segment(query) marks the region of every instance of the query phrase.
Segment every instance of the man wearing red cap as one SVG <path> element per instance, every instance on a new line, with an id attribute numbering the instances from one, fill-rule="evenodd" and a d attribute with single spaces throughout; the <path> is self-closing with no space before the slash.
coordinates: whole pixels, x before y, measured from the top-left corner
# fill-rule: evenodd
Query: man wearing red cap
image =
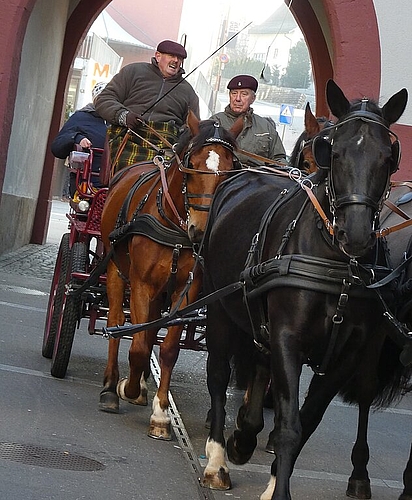
<path id="1" fill-rule="evenodd" d="M 229 102 L 224 111 L 214 115 L 210 118 L 218 120 L 222 127 L 229 130 L 239 116 L 243 116 L 244 123 L 243 130 L 237 138 L 238 145 L 241 149 L 268 159 L 268 162 L 261 161 L 239 153 L 238 155 L 241 162 L 251 166 L 260 166 L 266 163 L 270 163 L 270 160 L 285 160 L 286 156 L 285 150 L 272 119 L 262 117 L 254 113 L 251 104 L 255 101 L 258 82 L 253 76 L 247 75 L 237 75 L 230 80 L 227 86 L 229 90 Z"/>
<path id="2" fill-rule="evenodd" d="M 142 119 L 156 130 L 172 144 L 176 142 L 180 127 L 185 123 L 189 108 L 199 117 L 199 100 L 195 92 L 189 83 L 183 79 L 184 71 L 181 66 L 183 61 L 187 56 L 186 49 L 179 43 L 169 40 L 164 40 L 158 44 L 155 54 L 150 63 L 143 62 L 133 63 L 124 67 L 114 77 L 99 96 L 96 102 L 96 111 L 111 124 L 108 131 L 112 161 L 128 129 L 134 130 L 142 137 L 160 149 L 167 149 L 165 145 L 146 127 L 141 124 Z M 132 133 L 117 164 L 117 169 L 138 162 L 152 159 L 157 153 L 149 143 L 136 136 Z"/>

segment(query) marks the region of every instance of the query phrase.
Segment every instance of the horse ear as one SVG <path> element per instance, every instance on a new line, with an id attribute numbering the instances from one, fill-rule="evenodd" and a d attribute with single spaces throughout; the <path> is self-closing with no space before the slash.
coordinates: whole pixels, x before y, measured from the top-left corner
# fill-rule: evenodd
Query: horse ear
<path id="1" fill-rule="evenodd" d="M 234 123 L 229 131 L 230 131 L 235 138 L 237 138 L 237 137 L 243 129 L 243 118 L 241 115 Z"/>
<path id="2" fill-rule="evenodd" d="M 190 128 L 193 137 L 199 134 L 199 120 L 191 109 L 189 109 L 189 110 L 186 121 L 187 126 Z"/>
<path id="3" fill-rule="evenodd" d="M 397 93 L 392 96 L 387 103 L 383 106 L 382 111 L 382 115 L 386 122 L 390 125 L 396 122 L 400 118 L 404 111 L 407 103 L 408 97 L 408 91 L 404 88 Z"/>
<path id="4" fill-rule="evenodd" d="M 350 108 L 350 103 L 338 85 L 330 78 L 327 83 L 326 90 L 326 95 L 328 104 L 331 111 L 333 115 L 337 117 L 338 119 L 345 115 L 349 112 Z"/>
<path id="5" fill-rule="evenodd" d="M 329 141 L 323 137 L 319 136 L 314 138 L 312 145 L 312 149 L 313 155 L 317 165 L 321 169 L 326 169 L 330 168 L 331 164 L 331 145 Z"/>
<path id="6" fill-rule="evenodd" d="M 313 137 L 319 133 L 320 129 L 320 124 L 312 112 L 309 103 L 307 103 L 305 109 L 305 113 L 304 120 L 305 130 L 309 137 Z"/>

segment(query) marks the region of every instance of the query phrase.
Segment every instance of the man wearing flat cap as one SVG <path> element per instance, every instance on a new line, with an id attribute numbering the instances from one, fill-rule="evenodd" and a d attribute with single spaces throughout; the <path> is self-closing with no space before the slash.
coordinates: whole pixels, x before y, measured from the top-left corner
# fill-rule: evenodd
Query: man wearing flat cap
<path id="1" fill-rule="evenodd" d="M 229 102 L 224 111 L 213 115 L 210 119 L 216 119 L 224 129 L 230 129 L 239 116 L 243 116 L 244 125 L 242 131 L 237 138 L 239 148 L 248 152 L 268 159 L 268 162 L 239 153 L 238 155 L 241 162 L 249 166 L 260 166 L 265 164 L 269 164 L 271 160 L 286 160 L 286 155 L 285 150 L 274 123 L 270 118 L 265 118 L 255 114 L 251 105 L 255 100 L 258 82 L 252 75 L 237 75 L 230 80 L 227 86 L 229 90 Z"/>
<path id="2" fill-rule="evenodd" d="M 158 153 L 150 146 L 149 142 L 159 149 L 167 150 L 167 146 L 161 143 L 157 136 L 141 123 L 142 119 L 172 144 L 177 141 L 180 128 L 185 122 L 190 108 L 199 119 L 199 99 L 191 85 L 183 79 L 184 72 L 182 64 L 187 55 L 185 47 L 175 41 L 165 40 L 159 43 L 150 63 L 140 62 L 130 64 L 122 68 L 113 78 L 96 100 L 96 111 L 111 125 L 108 130 L 108 137 L 112 161 L 128 129 L 134 130 L 140 137 L 131 133 L 117 164 L 117 169 L 141 161 L 151 160 Z"/>

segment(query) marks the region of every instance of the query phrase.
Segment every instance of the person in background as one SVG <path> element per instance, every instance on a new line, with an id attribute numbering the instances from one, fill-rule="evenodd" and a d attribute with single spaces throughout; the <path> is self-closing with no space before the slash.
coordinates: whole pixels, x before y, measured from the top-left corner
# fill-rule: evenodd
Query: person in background
<path id="1" fill-rule="evenodd" d="M 286 153 L 281 140 L 276 130 L 275 122 L 272 119 L 256 115 L 250 105 L 255 101 L 258 82 L 253 76 L 247 75 L 237 75 L 230 80 L 227 86 L 229 90 L 229 103 L 224 110 L 211 116 L 211 119 L 216 119 L 223 128 L 230 129 L 239 116 L 243 116 L 244 124 L 243 129 L 237 138 L 237 142 L 240 149 L 250 152 L 268 159 L 268 162 L 258 160 L 239 153 L 238 154 L 240 161 L 248 166 L 260 166 L 273 160 L 286 161 Z"/>
<path id="2" fill-rule="evenodd" d="M 75 150 L 77 145 L 86 150 L 92 147 L 104 149 L 107 127 L 105 120 L 97 113 L 94 104 L 97 97 L 103 90 L 106 86 L 106 82 L 99 82 L 92 88 L 92 102 L 73 113 L 65 123 L 51 144 L 51 151 L 56 158 L 66 159 L 71 151 Z M 93 158 L 92 171 L 98 173 L 100 170 L 102 154 L 95 152 Z M 72 199 L 76 190 L 76 174 L 71 171 L 69 181 L 69 194 Z M 92 183 L 96 188 L 100 187 L 99 176 L 92 176 Z"/>
<path id="3" fill-rule="evenodd" d="M 183 77 L 184 72 L 182 64 L 187 55 L 186 49 L 179 43 L 169 40 L 165 40 L 159 43 L 150 63 L 144 62 L 133 63 L 125 66 L 115 75 L 96 101 L 97 112 L 110 123 L 108 134 L 112 164 L 118 151 L 122 151 L 115 166 L 114 171 L 137 162 L 150 160 L 159 153 L 153 147 L 163 151 L 167 159 L 172 158 L 172 153 L 156 134 L 143 124 L 142 120 L 155 130 L 171 144 L 177 142 L 180 130 L 185 123 L 190 108 L 199 119 L 199 100 L 193 88 Z M 137 135 L 132 133 L 126 136 L 128 129 L 135 131 Z M 127 141 L 122 140 L 126 137 Z"/>

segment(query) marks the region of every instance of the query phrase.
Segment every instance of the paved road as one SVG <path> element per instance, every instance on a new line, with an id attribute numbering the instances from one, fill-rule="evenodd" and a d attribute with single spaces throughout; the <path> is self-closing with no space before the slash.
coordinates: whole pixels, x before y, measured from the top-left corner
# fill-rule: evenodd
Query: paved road
<path id="1" fill-rule="evenodd" d="M 199 488 L 197 479 L 205 465 L 204 448 L 207 432 L 203 425 L 209 402 L 205 380 L 206 353 L 182 351 L 174 372 L 172 383 L 172 408 L 175 433 L 173 442 L 161 442 L 148 438 L 146 434 L 151 407 L 136 407 L 123 402 L 119 416 L 98 412 L 97 406 L 107 347 L 105 339 L 87 335 L 85 323 L 76 334 L 66 380 L 58 380 L 50 376 L 50 361 L 41 356 L 41 346 L 49 286 L 61 233 L 65 231 L 65 203 L 54 202 L 47 246 L 29 245 L 0 258 L 0 403 L 1 407 L 0 444 L 0 500 L 72 500 L 76 499 L 103 500 L 121 499 L 135 500 L 258 499 L 267 482 L 272 458 L 264 450 L 272 418 L 271 411 L 265 410 L 266 425 L 251 462 L 241 467 L 231 466 L 233 489 L 227 492 L 211 492 Z M 344 500 L 347 478 L 350 473 L 350 449 L 355 436 L 357 411 L 335 400 L 328 410 L 321 425 L 299 457 L 292 480 L 293 500 Z M 375 500 L 397 500 L 402 488 L 402 473 L 409 450 L 412 433 L 412 396 L 407 396 L 393 409 L 372 414 L 370 426 L 371 463 L 369 468 Z M 228 395 L 227 433 L 233 429 L 241 394 L 232 387 Z M 120 356 L 122 375 L 126 375 L 128 341 L 123 341 Z M 153 365 L 154 379 L 150 380 L 149 393 L 154 394 L 157 365 L 154 357 Z M 311 373 L 304 371 L 302 394 Z"/>

